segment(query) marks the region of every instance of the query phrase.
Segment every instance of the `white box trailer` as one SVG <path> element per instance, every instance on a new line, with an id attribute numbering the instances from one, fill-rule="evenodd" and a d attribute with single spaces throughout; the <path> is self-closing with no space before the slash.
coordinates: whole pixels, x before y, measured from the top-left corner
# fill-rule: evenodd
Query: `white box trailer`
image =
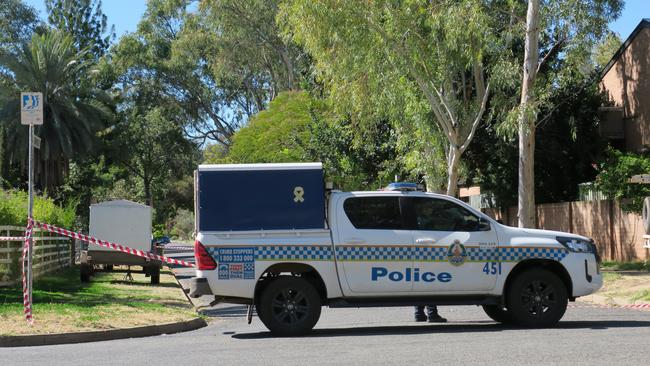
<path id="1" fill-rule="evenodd" d="M 152 210 L 150 206 L 126 200 L 114 200 L 90 205 L 90 213 L 89 234 L 96 238 L 120 244 L 135 249 L 151 252 L 154 248 L 152 242 Z M 81 252 L 80 259 L 82 265 L 81 272 L 81 279 L 84 282 L 88 280 L 99 264 L 104 269 L 111 270 L 113 265 L 142 266 L 143 272 L 151 276 L 151 282 L 155 284 L 159 282 L 161 262 L 132 255 L 90 243 L 87 250 Z"/>

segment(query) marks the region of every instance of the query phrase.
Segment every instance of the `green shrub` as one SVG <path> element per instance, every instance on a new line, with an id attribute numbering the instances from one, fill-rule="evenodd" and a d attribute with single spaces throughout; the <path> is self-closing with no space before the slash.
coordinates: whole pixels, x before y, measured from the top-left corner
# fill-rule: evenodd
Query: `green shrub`
<path id="1" fill-rule="evenodd" d="M 600 172 L 596 180 L 596 187 L 605 194 L 608 198 L 622 200 L 622 208 L 627 211 L 641 213 L 643 205 L 643 201 L 645 197 L 650 196 L 650 185 L 629 183 L 628 181 L 633 175 L 644 174 L 650 174 L 650 157 L 644 154 L 623 153 L 613 149 L 607 151 L 607 158 L 605 162 L 601 164 L 599 168 Z"/>
<path id="2" fill-rule="evenodd" d="M 16 190 L 5 191 L 0 189 L 0 225 L 4 225 L 25 226 L 27 221 L 28 192 Z M 35 220 L 66 228 L 71 228 L 75 220 L 75 203 L 71 202 L 65 207 L 57 206 L 51 198 L 35 196 L 33 212 Z"/>

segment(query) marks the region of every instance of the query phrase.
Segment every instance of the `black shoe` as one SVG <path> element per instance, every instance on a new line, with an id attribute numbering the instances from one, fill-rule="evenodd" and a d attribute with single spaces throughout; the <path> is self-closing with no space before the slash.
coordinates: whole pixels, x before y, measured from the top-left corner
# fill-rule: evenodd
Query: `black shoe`
<path id="1" fill-rule="evenodd" d="M 441 315 L 437 315 L 435 316 L 431 316 L 428 318 L 428 322 L 431 323 L 446 323 L 447 321 L 447 319 L 440 316 Z"/>
<path id="2" fill-rule="evenodd" d="M 427 321 L 427 316 L 424 314 L 416 314 L 415 317 L 415 321 L 418 322 L 423 322 Z"/>

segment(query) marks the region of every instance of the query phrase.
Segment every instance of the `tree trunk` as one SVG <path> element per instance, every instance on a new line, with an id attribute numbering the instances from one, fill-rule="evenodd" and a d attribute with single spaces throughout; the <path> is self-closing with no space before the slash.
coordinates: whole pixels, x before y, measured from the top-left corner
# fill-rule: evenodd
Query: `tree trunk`
<path id="1" fill-rule="evenodd" d="M 144 189 L 145 199 L 147 205 L 153 208 L 152 196 L 151 191 L 151 180 L 145 177 L 143 180 Z"/>
<path id="2" fill-rule="evenodd" d="M 454 144 L 449 144 L 448 165 L 448 174 L 447 191 L 447 195 L 455 197 L 458 195 L 458 167 L 460 160 L 461 152 L 458 146 Z"/>
<path id="3" fill-rule="evenodd" d="M 535 227 L 534 168 L 535 129 L 534 96 L 534 85 L 539 56 L 538 48 L 539 26 L 539 0 L 529 0 L 527 15 L 523 79 L 519 115 L 519 158 L 518 162 L 519 168 L 518 191 L 518 227 Z"/>
<path id="4" fill-rule="evenodd" d="M 287 86 L 288 90 L 294 90 L 294 75 L 293 64 L 290 57 L 289 52 L 286 46 L 280 51 L 280 53 L 281 57 L 285 66 L 287 70 Z"/>

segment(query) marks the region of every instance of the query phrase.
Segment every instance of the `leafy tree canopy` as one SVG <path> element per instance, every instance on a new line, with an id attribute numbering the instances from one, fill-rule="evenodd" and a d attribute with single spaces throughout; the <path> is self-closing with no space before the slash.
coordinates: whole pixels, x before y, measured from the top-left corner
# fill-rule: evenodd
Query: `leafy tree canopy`
<path id="1" fill-rule="evenodd" d="M 108 26 L 107 17 L 102 11 L 102 0 L 46 0 L 45 2 L 48 13 L 48 22 L 56 28 L 72 36 L 76 47 L 80 50 L 90 50 L 87 55 L 99 58 L 105 54 L 115 36 L 114 26 Z"/>
<path id="2" fill-rule="evenodd" d="M 488 12 L 488 7 L 483 1 L 416 1 L 396 3 L 391 1 L 357 2 L 329 0 L 316 1 L 294 0 L 286 3 L 282 10 L 280 19 L 287 24 L 285 31 L 307 49 L 314 58 L 317 72 L 328 87 L 331 96 L 342 110 L 349 111 L 355 120 L 371 120 L 388 116 L 400 122 L 406 117 L 406 123 L 414 119 L 413 111 L 424 112 L 433 128 L 421 127 L 421 136 L 432 132 L 442 133 L 447 141 L 443 149 L 447 167 L 447 193 L 456 195 L 460 157 L 469 145 L 482 119 L 490 93 L 490 83 L 499 86 L 507 76 L 510 68 L 502 64 L 500 57 L 504 44 L 498 36 L 500 26 Z M 430 149 L 422 149 L 420 154 L 440 154 Z"/>
<path id="3" fill-rule="evenodd" d="M 0 48 L 14 47 L 18 45 L 29 41 L 33 32 L 38 24 L 38 17 L 34 8 L 24 4 L 21 0 L 4 0 L 0 6 Z"/>

